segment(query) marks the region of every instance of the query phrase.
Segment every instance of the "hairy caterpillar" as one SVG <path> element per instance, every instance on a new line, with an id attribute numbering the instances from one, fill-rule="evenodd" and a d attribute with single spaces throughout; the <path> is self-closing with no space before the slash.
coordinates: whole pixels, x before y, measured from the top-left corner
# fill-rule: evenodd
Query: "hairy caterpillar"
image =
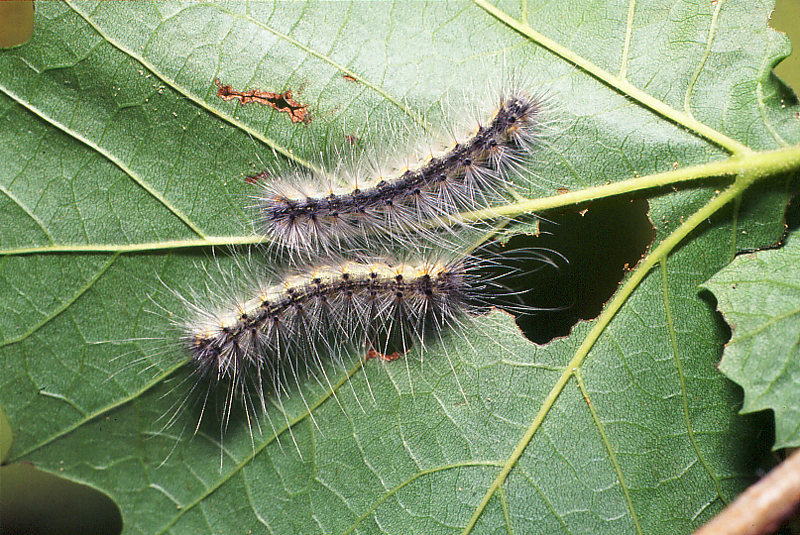
<path id="1" fill-rule="evenodd" d="M 370 238 L 401 240 L 414 247 L 417 243 L 412 234 L 426 234 L 426 227 L 451 227 L 458 212 L 489 207 L 505 197 L 505 193 L 514 189 L 512 175 L 523 175 L 525 161 L 542 136 L 543 114 L 548 103 L 545 96 L 516 90 L 502 93 L 490 119 L 480 122 L 471 132 L 463 136 L 452 134 L 452 141 L 440 150 L 428 148 L 416 162 L 399 164 L 356 165 L 353 170 L 337 169 L 334 173 L 311 174 L 297 171 L 263 184 L 264 191 L 258 198 L 260 213 L 258 227 L 273 243 L 310 256 L 339 250 L 345 244 L 370 244 Z"/>
<path id="2" fill-rule="evenodd" d="M 317 265 L 256 289 L 252 298 L 240 301 L 233 310 L 212 311 L 195 308 L 195 317 L 185 325 L 184 342 L 200 377 L 216 382 L 225 381 L 235 389 L 244 388 L 243 376 L 260 383 L 266 380 L 279 394 L 287 389 L 287 380 L 298 377 L 299 358 L 319 359 L 322 354 L 336 358 L 347 349 L 372 346 L 379 338 L 398 340 L 403 347 L 421 341 L 428 331 L 442 329 L 457 323 L 464 312 L 470 283 L 464 262 L 447 263 L 432 261 L 413 264 L 387 261 L 347 262 Z"/>
<path id="3" fill-rule="evenodd" d="M 504 200 L 524 173 L 531 152 L 542 137 L 547 98 L 520 91 L 504 93 L 490 119 L 442 150 L 427 149 L 424 157 L 404 166 L 376 165 L 391 172 L 368 172 L 365 164 L 353 166 L 348 179 L 298 173 L 272 181 L 267 173 L 257 175 L 264 191 L 259 200 L 260 215 L 257 224 L 273 244 L 289 248 L 293 260 L 282 274 L 265 275 L 239 256 L 234 269 L 218 280 L 211 275 L 204 291 L 194 291 L 187 297 L 173 291 L 188 312 L 184 315 L 162 308 L 171 323 L 180 331 L 181 345 L 195 372 L 187 379 L 193 395 L 200 397 L 201 421 L 211 398 L 223 402 L 217 408 L 223 433 L 238 402 L 242 402 L 249 425 L 256 413 L 267 413 L 267 404 L 288 398 L 292 392 L 300 391 L 305 378 L 313 374 L 321 385 L 332 387 L 323 364 L 329 361 L 343 366 L 347 357 L 383 356 L 387 360 L 406 354 L 413 346 L 422 351 L 454 332 L 468 342 L 467 330 L 472 317 L 486 312 L 496 296 L 515 297 L 495 278 L 516 269 L 500 261 L 457 252 L 461 247 L 428 227 L 444 227 L 463 244 L 461 229 L 456 228 L 458 211 L 490 207 Z M 418 257 L 399 259 L 375 251 L 398 250 L 397 243 Z M 190 396 L 185 396 L 169 417 L 169 426 L 186 405 Z M 534 257 L 541 264 L 555 264 L 539 252 Z M 228 282 L 244 283 L 247 287 L 236 291 Z M 496 274 L 477 274 L 489 265 Z M 360 251 L 344 259 L 347 248 Z M 315 182 L 324 186 L 298 186 Z"/>
<path id="4" fill-rule="evenodd" d="M 233 269 L 209 284 L 206 289 L 186 296 L 170 289 L 170 293 L 184 304 L 185 313 L 168 312 L 168 318 L 178 332 L 179 342 L 193 371 L 185 380 L 191 390 L 174 408 L 166 426 L 172 425 L 180 412 L 194 401 L 201 407 L 199 419 L 203 420 L 208 402 L 215 402 L 222 433 L 226 431 L 231 414 L 243 406 L 248 425 L 273 402 L 282 407 L 283 400 L 297 394 L 303 396 L 301 387 L 308 377 L 314 377 L 324 389 L 333 387 L 325 371 L 327 363 L 344 368 L 354 360 L 381 356 L 385 361 L 401 357 L 415 347 L 422 353 L 435 345 L 445 343 L 448 336 L 460 336 L 466 340 L 474 319 L 496 305 L 515 313 L 530 313 L 534 308 L 517 303 L 519 295 L 505 287 L 505 277 L 546 265 L 555 266 L 547 251 L 520 249 L 511 260 L 486 250 L 479 251 L 480 255 L 428 254 L 420 258 L 399 260 L 386 256 L 345 260 L 323 260 L 266 277 L 254 274 L 260 271 L 252 259 L 236 257 Z M 232 300 L 232 292 L 238 292 L 240 297 Z"/>

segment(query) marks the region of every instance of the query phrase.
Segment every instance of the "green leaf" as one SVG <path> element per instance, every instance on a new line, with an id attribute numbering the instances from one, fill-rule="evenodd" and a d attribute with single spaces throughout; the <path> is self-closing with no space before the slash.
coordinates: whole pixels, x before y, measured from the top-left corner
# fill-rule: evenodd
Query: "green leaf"
<path id="1" fill-rule="evenodd" d="M 776 421 L 776 448 L 795 447 L 800 446 L 800 405 L 798 401 L 798 375 L 800 371 L 800 360 L 798 356 L 798 341 L 800 337 L 800 241 L 795 232 L 781 249 L 742 255 L 703 285 L 717 297 L 718 308 L 732 329 L 732 339 L 727 343 L 719 369 L 743 387 L 745 394 L 743 412 L 773 409 Z"/>
<path id="2" fill-rule="evenodd" d="M 737 251 L 775 244 L 782 233 L 787 178 L 800 167 L 797 99 L 770 72 L 789 51 L 787 40 L 767 27 L 770 2 L 643 2 L 490 4 L 478 1 L 435 3 L 43 2 L 37 5 L 35 36 L 27 45 L 0 53 L 0 238 L 0 401 L 14 429 L 12 456 L 108 492 L 121 508 L 126 532 L 379 533 L 688 533 L 714 515 L 752 479 L 757 421 L 737 415 L 741 400 L 737 388 L 716 370 L 726 334 L 698 293 L 698 286 L 731 261 Z M 342 146 L 344 133 L 390 148 L 398 130 L 419 126 L 478 87 L 501 84 L 513 74 L 552 93 L 559 132 L 536 156 L 523 199 L 493 211 L 516 217 L 623 194 L 648 197 L 657 240 L 595 320 L 577 324 L 570 336 L 539 347 L 525 340 L 502 312 L 478 319 L 470 331 L 390 363 L 353 359 L 345 370 L 332 363 L 287 399 L 268 398 L 268 411 L 252 434 L 240 417 L 230 425 L 221 451 L 217 429 L 204 427 L 192 438 L 197 415 L 188 411 L 166 426 L 188 388 L 184 354 L 173 344 L 168 315 L 184 313 L 181 302 L 159 283 L 185 295 L 236 269 L 234 258 L 214 246 L 257 243 L 250 230 L 248 174 L 305 165 Z M 294 123 L 277 110 L 218 99 L 215 78 L 238 89 L 288 90 L 313 111 L 311 124 Z"/>

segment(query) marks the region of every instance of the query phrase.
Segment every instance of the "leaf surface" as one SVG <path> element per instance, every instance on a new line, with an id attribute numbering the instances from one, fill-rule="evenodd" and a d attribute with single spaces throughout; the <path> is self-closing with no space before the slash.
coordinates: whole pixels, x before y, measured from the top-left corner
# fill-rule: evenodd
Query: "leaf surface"
<path id="1" fill-rule="evenodd" d="M 776 448 L 795 447 L 800 443 L 800 407 L 797 400 L 799 366 L 798 341 L 800 334 L 800 246 L 794 233 L 782 249 L 763 251 L 740 256 L 704 284 L 717 298 L 719 308 L 732 330 L 731 340 L 727 343 L 718 369 L 743 387 L 745 392 L 743 412 L 771 409 L 776 413 Z"/>
<path id="2" fill-rule="evenodd" d="M 742 402 L 736 388 L 716 370 L 725 334 L 697 287 L 729 262 L 737 251 L 774 244 L 781 235 L 787 175 L 800 167 L 797 102 L 770 70 L 789 51 L 787 40 L 766 26 L 771 3 L 611 2 L 578 7 L 565 3 L 474 3 L 361 3 L 45 2 L 37 5 L 35 38 L 24 47 L 0 52 L 0 232 L 0 378 L 0 401 L 14 428 L 12 456 L 104 490 L 120 505 L 127 532 L 380 533 L 688 533 L 713 515 L 751 480 L 756 422 L 736 414 Z M 230 425 L 221 450 L 218 429 L 204 427 L 192 438 L 197 415 L 185 414 L 172 426 L 165 425 L 187 391 L 185 357 L 171 342 L 168 315 L 185 313 L 179 300 L 159 283 L 185 295 L 237 268 L 234 259 L 214 246 L 254 243 L 245 177 L 267 167 L 276 171 L 305 165 L 342 146 L 344 133 L 390 149 L 407 127 L 422 128 L 442 109 L 470 109 L 460 99 L 515 76 L 552 94 L 558 131 L 536 157 L 519 192 L 525 199 L 499 209 L 514 217 L 618 195 L 647 196 L 657 239 L 596 320 L 577 324 L 570 336 L 541 347 L 526 341 L 502 312 L 478 319 L 465 336 L 452 336 L 392 363 L 352 360 L 345 369 L 332 363 L 287 400 L 273 398 L 253 434 L 241 420 Z M 277 110 L 218 99 L 215 79 L 242 90 L 287 91 L 312 110 L 313 122 L 299 125 Z"/>

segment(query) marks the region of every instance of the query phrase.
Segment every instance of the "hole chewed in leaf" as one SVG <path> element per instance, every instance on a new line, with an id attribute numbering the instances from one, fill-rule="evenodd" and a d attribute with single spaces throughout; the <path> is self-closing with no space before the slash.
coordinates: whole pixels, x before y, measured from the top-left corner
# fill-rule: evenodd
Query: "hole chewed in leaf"
<path id="1" fill-rule="evenodd" d="M 567 336 L 578 321 L 595 319 L 617 289 L 625 274 L 638 264 L 655 237 L 655 230 L 648 216 L 649 205 L 646 200 L 616 197 L 597 201 L 574 211 L 547 214 L 541 223 L 542 229 L 538 236 L 518 236 L 509 241 L 510 246 L 532 248 L 542 251 L 554 251 L 549 255 L 559 269 L 539 269 L 532 275 L 524 271 L 503 281 L 509 288 L 526 288 L 525 305 L 541 311 L 517 317 L 517 323 L 528 338 L 537 344 L 545 344 L 558 337 Z"/>

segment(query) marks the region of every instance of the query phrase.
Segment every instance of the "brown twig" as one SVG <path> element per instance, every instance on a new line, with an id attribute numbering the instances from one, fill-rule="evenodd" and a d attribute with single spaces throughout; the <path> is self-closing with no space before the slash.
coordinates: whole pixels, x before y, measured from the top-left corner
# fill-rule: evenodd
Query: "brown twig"
<path id="1" fill-rule="evenodd" d="M 713 519 L 696 531 L 694 535 L 764 535 L 772 533 L 779 528 L 788 517 L 797 510 L 800 502 L 800 448 L 780 464 L 771 470 L 766 476 L 750 487 Z"/>

